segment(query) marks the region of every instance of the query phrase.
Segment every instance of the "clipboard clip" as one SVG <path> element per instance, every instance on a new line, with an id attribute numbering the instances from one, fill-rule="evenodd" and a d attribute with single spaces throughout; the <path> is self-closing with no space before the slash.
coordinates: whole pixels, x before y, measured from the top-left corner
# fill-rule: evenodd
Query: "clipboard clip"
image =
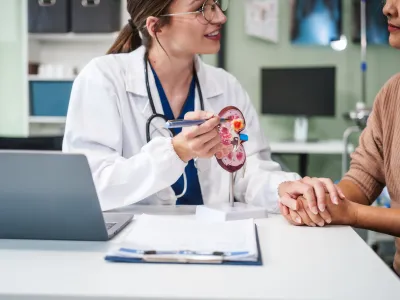
<path id="1" fill-rule="evenodd" d="M 168 263 L 168 262 L 175 263 L 188 263 L 186 264 L 195 263 L 200 263 L 211 264 L 209 263 L 218 264 L 223 264 L 223 256 L 211 255 L 197 255 L 165 254 L 150 254 L 148 255 L 143 255 L 142 260 L 147 262 L 151 262 Z"/>
<path id="2" fill-rule="evenodd" d="M 140 259 L 146 262 L 156 262 L 160 263 L 164 262 L 177 263 L 204 263 L 211 264 L 209 263 L 221 264 L 224 262 L 224 258 L 228 256 L 240 256 L 247 255 L 249 252 L 230 252 L 228 253 L 216 251 L 212 252 L 200 252 L 188 250 L 174 251 L 163 251 L 145 250 L 141 250 L 126 248 L 120 248 L 119 251 L 121 253 L 125 253 L 129 257 L 133 258 Z"/>

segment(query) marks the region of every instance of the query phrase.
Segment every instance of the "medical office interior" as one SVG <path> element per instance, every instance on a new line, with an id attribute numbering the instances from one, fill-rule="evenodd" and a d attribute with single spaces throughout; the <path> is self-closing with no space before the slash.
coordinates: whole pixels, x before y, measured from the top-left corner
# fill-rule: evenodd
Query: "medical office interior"
<path id="1" fill-rule="evenodd" d="M 286 170 L 313 177 L 325 177 L 337 182 L 348 169 L 351 153 L 357 147 L 359 137 L 366 123 L 377 93 L 387 80 L 400 70 L 399 52 L 388 45 L 387 23 L 382 13 L 382 0 L 369 0 L 363 12 L 362 1 L 344 0 L 231 0 L 227 13 L 228 21 L 223 28 L 220 54 L 201 56 L 205 62 L 224 69 L 233 74 L 247 91 L 255 107 L 271 148 L 272 158 Z M 71 88 L 75 77 L 92 58 L 104 55 L 114 41 L 120 29 L 127 24 L 126 0 L 89 1 L 61 0 L 54 1 L 18 0 L 8 1 L 0 0 L 0 150 L 9 149 L 40 151 L 45 150 L 60 151 Z M 393 237 L 365 230 L 356 230 L 363 241 L 388 265 L 392 264 L 395 250 Z M 390 207 L 390 197 L 385 189 L 373 205 Z M 71 1 L 71 9 L 66 9 Z"/>

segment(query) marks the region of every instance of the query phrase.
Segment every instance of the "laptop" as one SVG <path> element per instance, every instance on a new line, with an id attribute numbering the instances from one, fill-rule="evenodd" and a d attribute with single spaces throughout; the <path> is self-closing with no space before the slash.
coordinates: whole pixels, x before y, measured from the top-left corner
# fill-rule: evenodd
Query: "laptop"
<path id="1" fill-rule="evenodd" d="M 81 154 L 66 154 L 61 152 L 9 151 L 0 151 L 0 239 L 68 240 L 85 241 L 105 241 L 110 239 L 120 232 L 133 218 L 133 214 L 107 213 L 102 212 L 87 158 Z"/>

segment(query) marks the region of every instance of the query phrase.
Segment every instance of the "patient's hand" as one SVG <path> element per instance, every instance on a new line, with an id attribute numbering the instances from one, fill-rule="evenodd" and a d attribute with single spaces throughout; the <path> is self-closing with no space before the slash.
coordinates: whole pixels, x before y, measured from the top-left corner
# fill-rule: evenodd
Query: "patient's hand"
<path id="1" fill-rule="evenodd" d="M 325 212 L 321 212 L 318 214 L 323 214 L 328 212 L 332 218 L 330 223 L 334 225 L 348 225 L 352 226 L 356 224 L 357 220 L 357 212 L 359 204 L 352 202 L 348 200 L 344 199 L 340 205 L 333 205 L 330 201 L 326 201 L 327 205 Z M 298 204 L 298 208 L 296 211 L 289 209 L 284 208 L 288 208 L 280 203 L 281 212 L 288 222 L 294 225 L 305 225 L 315 227 L 317 223 L 319 226 L 323 226 L 323 224 L 318 224 L 318 218 L 316 223 L 315 219 L 316 215 L 309 210 L 307 200 L 303 197 L 299 197 L 297 200 Z M 321 221 L 324 217 L 317 215 Z"/>
<path id="2" fill-rule="evenodd" d="M 281 203 L 279 203 L 280 209 L 281 214 L 285 217 L 287 221 L 293 225 L 300 226 L 304 225 L 312 227 L 317 227 L 315 226 L 323 227 L 326 223 L 330 224 L 332 222 L 332 218 L 330 214 L 326 209 L 324 212 L 319 212 L 317 215 L 311 212 L 307 204 L 307 200 L 298 198 L 297 203 L 297 209 L 295 210 L 291 209 L 287 207 Z"/>
<path id="3" fill-rule="evenodd" d="M 278 190 L 280 199 L 278 200 L 281 204 L 281 211 L 283 215 L 291 215 L 294 222 L 301 225 L 301 214 L 294 212 L 298 210 L 297 205 L 297 198 L 302 195 L 307 201 L 307 212 L 310 211 L 314 214 L 308 217 L 304 216 L 303 222 L 310 226 L 323 226 L 327 223 L 331 223 L 331 217 L 329 213 L 326 209 L 326 206 L 333 203 L 338 205 L 345 197 L 340 188 L 332 182 L 332 180 L 325 178 L 315 178 L 305 177 L 296 181 L 284 182 L 280 184 Z M 329 197 L 325 196 L 329 193 Z M 289 209 L 293 210 L 290 213 Z"/>

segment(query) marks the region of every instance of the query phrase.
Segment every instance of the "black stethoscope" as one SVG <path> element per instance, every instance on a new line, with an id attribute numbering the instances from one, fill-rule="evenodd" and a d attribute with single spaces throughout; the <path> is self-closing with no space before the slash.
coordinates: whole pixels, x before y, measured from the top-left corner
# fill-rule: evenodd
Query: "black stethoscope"
<path id="1" fill-rule="evenodd" d="M 155 107 L 150 88 L 148 73 L 148 58 L 147 53 L 144 57 L 144 62 L 145 66 L 144 70 L 145 74 L 145 79 L 147 92 L 150 104 L 152 110 L 152 114 L 146 123 L 146 137 L 147 143 L 150 142 L 151 138 L 150 130 L 151 122 L 156 118 L 162 118 L 166 123 L 168 120 L 165 115 L 164 115 L 157 113 Z M 200 107 L 204 112 L 204 104 L 203 97 L 196 71 L 194 68 L 193 73 L 193 74 L 198 92 L 199 93 L 200 103 Z M 173 136 L 173 131 L 172 134 Z"/>

